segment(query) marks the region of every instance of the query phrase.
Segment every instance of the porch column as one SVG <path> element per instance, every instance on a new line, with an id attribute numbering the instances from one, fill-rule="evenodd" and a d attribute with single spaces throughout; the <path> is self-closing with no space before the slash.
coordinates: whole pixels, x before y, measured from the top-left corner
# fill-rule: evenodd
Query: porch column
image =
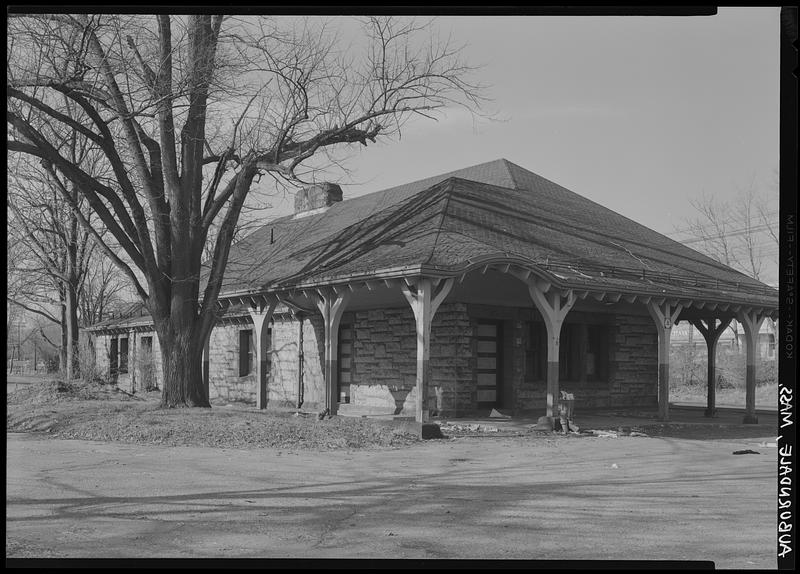
<path id="1" fill-rule="evenodd" d="M 746 344 L 746 396 L 745 415 L 743 419 L 743 424 L 758 424 L 758 419 L 755 413 L 755 401 L 756 371 L 759 331 L 765 317 L 764 314 L 752 309 L 738 311 L 737 316 L 738 322 L 742 324 L 745 332 Z"/>
<path id="2" fill-rule="evenodd" d="M 338 334 L 340 321 L 344 310 L 351 296 L 351 291 L 347 288 L 340 289 L 334 288 L 317 290 L 316 304 L 323 318 L 324 328 L 324 343 L 325 363 L 324 374 L 326 385 L 326 391 L 325 404 L 326 408 L 331 415 L 335 415 L 338 409 L 338 398 L 336 394 L 338 383 Z"/>
<path id="3" fill-rule="evenodd" d="M 257 307 L 252 307 L 249 311 L 254 324 L 253 333 L 256 351 L 257 399 L 257 409 L 265 409 L 267 404 L 267 386 L 268 364 L 267 341 L 268 327 L 273 313 L 278 301 L 275 297 L 267 300 L 265 304 L 258 305 Z"/>
<path id="4" fill-rule="evenodd" d="M 546 416 L 553 417 L 558 415 L 557 408 L 559 397 L 559 352 L 560 334 L 564 319 L 575 303 L 576 298 L 572 290 L 568 291 L 565 297 L 559 290 L 550 288 L 549 284 L 536 280 L 530 280 L 526 281 L 533 302 L 543 319 L 546 327 L 547 335 L 547 393 Z"/>
<path id="5" fill-rule="evenodd" d="M 674 305 L 669 302 L 662 301 L 658 302 L 649 301 L 646 306 L 655 323 L 658 334 L 658 388 L 659 418 L 663 421 L 668 421 L 669 417 L 669 363 L 671 330 L 682 309 L 682 305 Z"/>
<path id="6" fill-rule="evenodd" d="M 718 319 L 714 318 L 709 318 L 705 319 L 693 319 L 689 322 L 699 330 L 704 337 L 707 345 L 708 364 L 707 377 L 707 408 L 704 414 L 707 417 L 716 417 L 715 397 L 716 375 L 715 376 L 716 354 L 717 344 L 721 334 L 727 329 L 732 319 L 721 320 L 717 326 Z"/>
<path id="7" fill-rule="evenodd" d="M 417 347 L 416 389 L 417 393 L 416 421 L 422 423 L 429 421 L 428 390 L 430 378 L 430 367 L 429 363 L 431 328 L 432 320 L 441 303 L 450 292 L 454 283 L 453 279 L 438 280 L 435 284 L 430 278 L 423 277 L 412 279 L 407 279 L 401 285 L 402 291 L 412 309 L 416 323 Z"/>

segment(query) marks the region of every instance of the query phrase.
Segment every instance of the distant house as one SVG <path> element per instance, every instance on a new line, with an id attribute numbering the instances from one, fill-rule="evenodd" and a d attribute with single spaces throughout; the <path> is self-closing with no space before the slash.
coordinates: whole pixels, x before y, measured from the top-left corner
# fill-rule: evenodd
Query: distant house
<path id="1" fill-rule="evenodd" d="M 413 415 L 422 422 L 432 416 L 459 416 L 498 408 L 556 414 L 561 389 L 575 394 L 577 407 L 656 407 L 668 418 L 669 339 L 674 325 L 687 320 L 706 329 L 712 342 L 727 321 L 737 318 L 756 330 L 765 316 L 777 317 L 777 291 L 507 160 L 498 160 L 343 201 L 340 187 L 326 183 L 298 191 L 295 214 L 268 223 L 232 247 L 220 301 L 220 317 L 207 345 L 205 372 L 210 396 L 249 401 L 263 408 L 272 405 L 327 409 L 343 414 L 389 413 Z M 120 384 L 135 385 L 142 355 L 158 361 L 159 345 L 147 316 L 108 321 L 93 327 L 98 359 L 107 370 L 118 372 Z M 754 405 L 747 403 L 749 421 L 754 418 Z"/>

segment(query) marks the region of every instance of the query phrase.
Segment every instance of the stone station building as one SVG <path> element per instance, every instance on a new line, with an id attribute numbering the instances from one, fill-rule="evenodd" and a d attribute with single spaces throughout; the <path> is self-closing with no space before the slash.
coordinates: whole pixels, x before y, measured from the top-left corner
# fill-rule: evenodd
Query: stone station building
<path id="1" fill-rule="evenodd" d="M 232 246 L 221 296 L 218 321 L 205 348 L 204 377 L 210 397 L 253 402 L 259 409 L 271 406 L 325 409 L 335 414 L 392 414 L 413 416 L 422 423 L 432 417 L 470 416 L 494 408 L 554 416 L 562 389 L 574 394 L 576 407 L 658 407 L 661 419 L 669 419 L 669 342 L 673 325 L 686 320 L 701 330 L 711 351 L 728 323 L 735 318 L 744 326 L 748 348 L 745 422 L 755 422 L 755 340 L 764 317 L 777 317 L 777 291 L 506 160 L 499 160 L 344 201 L 339 186 L 324 183 L 297 192 L 294 215 L 270 222 Z M 131 390 L 141 389 L 145 371 L 160 380 L 159 344 L 147 316 L 110 320 L 92 327 L 98 365 Z M 714 416 L 714 384 L 708 387 L 708 416 Z M 709 360 L 709 380 L 714 381 L 714 362 Z"/>

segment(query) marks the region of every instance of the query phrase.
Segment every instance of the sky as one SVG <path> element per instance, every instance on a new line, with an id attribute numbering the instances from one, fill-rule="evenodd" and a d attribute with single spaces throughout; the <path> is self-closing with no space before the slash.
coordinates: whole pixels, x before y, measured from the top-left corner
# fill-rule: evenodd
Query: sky
<path id="1" fill-rule="evenodd" d="M 469 113 L 454 108 L 440 121 L 419 120 L 405 126 L 401 139 L 359 148 L 346 163 L 352 178 L 340 181 L 346 199 L 502 157 L 647 226 L 681 240 L 686 219 L 696 215 L 690 201 L 704 195 L 730 199 L 752 185 L 777 197 L 779 142 L 779 7 L 721 7 L 715 16 L 659 17 L 439 16 L 435 26 L 465 45 L 466 60 L 483 66 L 476 79 L 490 85 L 488 111 L 497 112 L 505 120 L 474 123 Z M 291 212 L 291 198 L 273 201 L 275 216 Z"/>

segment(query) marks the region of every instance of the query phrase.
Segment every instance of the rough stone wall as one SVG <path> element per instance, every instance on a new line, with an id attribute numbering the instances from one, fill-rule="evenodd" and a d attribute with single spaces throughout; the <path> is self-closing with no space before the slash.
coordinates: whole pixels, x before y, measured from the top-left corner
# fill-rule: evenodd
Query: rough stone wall
<path id="1" fill-rule="evenodd" d="M 609 326 L 608 381 L 560 381 L 560 390 L 572 393 L 575 397 L 575 408 L 624 407 L 652 407 L 657 405 L 657 382 L 658 366 L 657 333 L 650 317 L 630 315 L 613 315 Z M 530 333 L 525 324 L 515 325 L 514 337 L 520 339 L 522 345 L 514 345 L 513 371 L 515 395 L 515 410 L 545 411 L 546 402 L 546 380 L 526 380 L 525 375 L 526 348 Z"/>
<path id="2" fill-rule="evenodd" d="M 256 399 L 256 359 L 254 348 L 249 374 L 239 377 L 239 331 L 244 330 L 252 330 L 252 324 L 222 324 L 214 327 L 209 340 L 209 391 L 210 399 L 222 399 L 228 401 L 255 403 Z"/>
<path id="3" fill-rule="evenodd" d="M 393 409 L 397 414 L 414 415 L 416 411 L 416 333 L 415 320 L 409 307 L 355 311 L 353 323 L 353 362 L 351 390 L 351 405 Z M 440 414 L 451 415 L 471 406 L 471 400 L 474 389 L 471 328 L 465 304 L 443 304 L 434 317 L 431 329 L 429 405 Z"/>
<path id="4" fill-rule="evenodd" d="M 655 326 L 650 316 L 615 316 L 610 373 L 611 384 L 610 393 L 610 406 L 626 407 L 631 406 L 652 407 L 658 405 L 658 335 Z"/>
<path id="5" fill-rule="evenodd" d="M 110 351 L 110 344 L 111 336 L 106 334 L 101 334 L 97 333 L 93 338 L 95 354 L 95 367 L 97 371 L 103 378 L 108 379 L 110 370 L 110 359 L 109 355 Z"/>
<path id="6" fill-rule="evenodd" d="M 353 406 L 374 407 L 413 417 L 416 409 L 416 334 L 414 317 L 409 307 L 347 312 L 342 323 L 352 325 L 353 337 L 350 401 Z M 610 317 L 609 381 L 575 383 L 561 382 L 561 389 L 576 394 L 576 408 L 639 406 L 650 407 L 657 405 L 657 334 L 650 318 L 645 316 L 617 315 Z M 467 415 L 476 408 L 475 344 L 474 333 L 479 318 L 470 315 L 464 303 L 448 303 L 441 306 L 434 318 L 431 332 L 429 406 L 442 416 Z M 250 375 L 239 377 L 239 331 L 250 326 L 227 324 L 214 327 L 210 341 L 209 385 L 211 397 L 256 404 L 255 353 Z M 543 410 L 546 403 L 546 385 L 544 381 L 527 380 L 525 376 L 528 346 L 530 310 L 506 310 L 504 331 L 507 369 L 504 377 L 511 378 L 513 410 Z M 267 406 L 295 406 L 297 402 L 299 320 L 277 315 L 271 325 Z M 320 316 L 303 317 L 303 409 L 322 408 L 325 401 L 323 324 Z M 142 336 L 152 336 L 154 369 L 159 388 L 163 388 L 160 347 L 155 332 L 138 332 L 136 336 L 136 358 L 142 357 Z M 94 340 L 97 368 L 108 375 L 111 335 L 96 334 Z M 136 391 L 143 389 L 142 371 L 136 370 Z M 130 386 L 129 376 L 122 374 L 117 384 Z"/>
<path id="7" fill-rule="evenodd" d="M 286 317 L 275 318 L 272 324 L 272 347 L 270 355 L 271 363 L 267 402 L 268 406 L 296 406 L 297 402 L 299 369 L 298 346 L 300 339 L 300 320 Z M 302 409 L 314 409 L 322 407 L 325 403 L 325 389 L 323 364 L 324 350 L 324 330 L 321 316 L 311 316 L 302 318 L 303 360 L 302 395 L 303 400 Z"/>

